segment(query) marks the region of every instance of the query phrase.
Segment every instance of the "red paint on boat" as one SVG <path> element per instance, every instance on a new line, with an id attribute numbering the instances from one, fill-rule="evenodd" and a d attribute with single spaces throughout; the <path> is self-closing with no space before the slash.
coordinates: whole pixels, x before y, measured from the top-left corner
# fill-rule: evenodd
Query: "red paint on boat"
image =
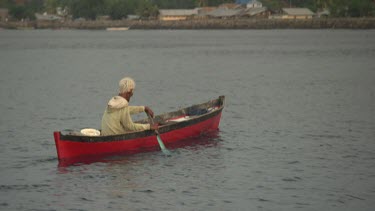
<path id="1" fill-rule="evenodd" d="M 57 131 L 58 132 L 54 132 L 55 143 L 59 160 L 70 159 L 79 157 L 111 154 L 122 153 L 131 153 L 137 151 L 146 150 L 152 148 L 156 148 L 159 146 L 156 137 L 156 135 L 139 138 L 128 140 L 113 141 L 99 142 L 81 142 L 65 140 L 61 140 L 60 137 L 61 133 Z M 186 126 L 186 127 L 174 130 L 164 133 L 160 134 L 161 137 L 165 145 L 168 147 L 168 143 L 172 143 L 181 140 L 191 137 L 197 137 L 201 135 L 210 131 L 217 130 L 219 125 L 221 116 L 221 111 L 219 114 L 211 118 L 193 125 Z"/>

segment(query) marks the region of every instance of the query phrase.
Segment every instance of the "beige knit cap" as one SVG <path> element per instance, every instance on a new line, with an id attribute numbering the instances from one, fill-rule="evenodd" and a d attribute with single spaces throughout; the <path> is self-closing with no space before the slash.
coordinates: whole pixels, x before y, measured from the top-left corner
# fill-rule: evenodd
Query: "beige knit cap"
<path id="1" fill-rule="evenodd" d="M 119 90 L 120 94 L 128 92 L 133 89 L 135 88 L 135 82 L 132 78 L 128 77 L 124 77 L 126 78 L 121 79 L 119 83 Z"/>

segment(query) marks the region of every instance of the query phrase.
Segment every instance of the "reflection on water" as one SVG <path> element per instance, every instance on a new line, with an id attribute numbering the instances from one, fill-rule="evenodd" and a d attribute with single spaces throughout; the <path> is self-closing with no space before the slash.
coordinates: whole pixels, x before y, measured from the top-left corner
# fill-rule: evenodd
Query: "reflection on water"
<path id="1" fill-rule="evenodd" d="M 223 158 L 220 154 L 220 138 L 217 132 L 197 139 L 186 140 L 167 146 L 172 152 L 172 156 L 166 156 L 159 151 L 146 152 L 130 155 L 121 155 L 109 157 L 98 162 L 98 160 L 91 163 L 79 163 L 65 167 L 58 167 L 58 174 L 55 180 L 52 184 L 58 193 L 64 193 L 59 196 L 67 201 L 73 200 L 78 203 L 82 201 L 90 201 L 94 202 L 102 201 L 94 194 L 89 194 L 97 190 L 102 190 L 101 196 L 110 200 L 99 206 L 104 209 L 110 207 L 114 209 L 132 209 L 135 207 L 149 207 L 143 202 L 147 198 L 151 199 L 163 195 L 165 196 L 181 192 L 187 196 L 195 196 L 193 191 L 199 191 L 202 187 L 205 179 L 214 178 L 219 171 L 224 168 Z M 75 199 L 71 199 L 70 191 L 76 189 L 85 190 L 88 194 L 84 194 L 83 196 Z M 75 207 L 70 204 L 64 204 L 62 208 L 67 209 Z M 206 168 L 216 170 L 209 173 L 203 173 Z M 183 181 L 190 178 L 194 179 L 187 184 Z M 184 204 L 185 199 L 181 199 L 178 203 Z M 60 202 L 65 200 L 60 199 Z"/>

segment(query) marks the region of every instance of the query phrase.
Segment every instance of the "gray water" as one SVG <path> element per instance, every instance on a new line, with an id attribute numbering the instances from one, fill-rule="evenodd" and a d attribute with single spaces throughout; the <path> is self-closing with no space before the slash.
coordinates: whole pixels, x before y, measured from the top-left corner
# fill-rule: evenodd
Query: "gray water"
<path id="1" fill-rule="evenodd" d="M 0 135 L 0 210 L 258 210 L 374 210 L 375 203 L 375 30 L 256 30 L 144 31 L 140 30 L 119 32 L 54 30 L 13 31 L 1 30 L 0 35 Z M 131 104 L 150 106 L 158 114 L 199 103 L 224 95 L 227 99 L 219 131 L 216 135 L 190 140 L 195 143 L 171 149 L 173 155 L 167 158 L 159 151 L 117 156 L 104 161 L 61 167 L 58 163 L 52 132 L 57 130 L 88 127 L 99 128 L 102 113 L 110 97 L 116 94 L 118 81 L 125 76 L 133 76 L 137 84 Z"/>

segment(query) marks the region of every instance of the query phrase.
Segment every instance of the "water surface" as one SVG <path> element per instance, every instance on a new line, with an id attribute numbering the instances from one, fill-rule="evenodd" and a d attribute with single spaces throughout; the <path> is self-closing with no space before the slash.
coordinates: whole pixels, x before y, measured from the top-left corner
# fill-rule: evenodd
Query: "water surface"
<path id="1" fill-rule="evenodd" d="M 121 32 L 52 30 L 13 31 L 1 30 L 0 35 L 0 134 L 0 210 L 7 210 L 372 210 L 375 206 L 375 30 L 330 30 L 159 30 L 152 31 L 132 30 Z M 56 130 L 89 127 L 99 128 L 102 113 L 108 100 L 117 93 L 117 82 L 124 76 L 134 77 L 137 83 L 132 105 L 149 105 L 158 114 L 199 103 L 224 95 L 227 99 L 219 132 L 213 135 L 194 139 L 194 143 L 172 149 L 173 157 L 166 157 L 159 151 L 113 157 L 105 161 L 62 167 L 58 165 L 52 132 Z"/>

